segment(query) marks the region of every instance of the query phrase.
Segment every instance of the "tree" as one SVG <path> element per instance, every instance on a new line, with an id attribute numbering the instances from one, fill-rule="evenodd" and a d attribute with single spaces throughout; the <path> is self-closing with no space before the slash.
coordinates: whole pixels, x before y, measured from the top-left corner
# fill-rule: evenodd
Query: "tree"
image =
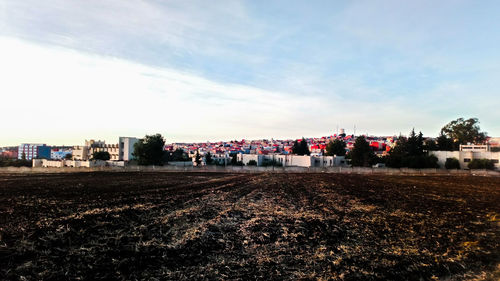
<path id="1" fill-rule="evenodd" d="M 213 160 L 210 152 L 207 152 L 206 156 L 205 154 L 205 161 L 207 165 L 210 164 L 212 164 Z"/>
<path id="2" fill-rule="evenodd" d="M 403 167 L 416 168 L 437 168 L 440 166 L 437 164 L 438 160 L 435 156 L 431 155 L 427 155 L 424 149 L 423 139 L 423 135 L 420 131 L 418 136 L 413 129 L 410 133 L 409 137 L 407 138 L 400 136 L 397 141 L 395 146 L 390 150 L 386 160 L 386 164 L 388 167 L 399 168 Z"/>
<path id="3" fill-rule="evenodd" d="M 174 151 L 167 154 L 169 154 L 167 158 L 168 161 L 191 161 L 186 153 L 180 148 L 178 148 Z"/>
<path id="4" fill-rule="evenodd" d="M 133 155 L 137 160 L 139 165 L 163 165 L 165 158 L 164 160 L 165 150 L 164 152 L 165 141 L 161 134 L 154 135 L 147 135 L 134 144 L 134 150 Z"/>
<path id="5" fill-rule="evenodd" d="M 64 157 L 64 159 L 69 160 L 73 159 L 72 158 L 72 154 L 70 153 L 66 154 Z"/>
<path id="6" fill-rule="evenodd" d="M 306 138 L 302 138 L 301 142 L 300 143 L 300 152 L 302 153 L 298 155 L 310 155 L 310 151 L 306 140 L 304 139 Z"/>
<path id="7" fill-rule="evenodd" d="M 437 151 L 438 149 L 438 147 L 436 143 L 437 142 L 432 139 L 427 139 L 424 144 L 424 150 L 429 151 Z"/>
<path id="8" fill-rule="evenodd" d="M 445 162 L 445 168 L 448 169 L 460 169 L 460 164 L 458 159 L 456 158 L 447 158 Z"/>
<path id="9" fill-rule="evenodd" d="M 466 120 L 459 118 L 445 125 L 441 130 L 441 134 L 445 135 L 453 140 L 454 144 L 454 149 L 458 151 L 458 146 L 461 144 L 473 143 L 477 144 L 484 143 L 487 137 L 487 132 L 480 132 L 479 122 L 477 118 L 470 118 Z"/>
<path id="10" fill-rule="evenodd" d="M 292 148 L 292 153 L 295 154 L 299 154 L 299 150 L 300 150 L 299 144 L 297 140 L 295 140 Z"/>
<path id="11" fill-rule="evenodd" d="M 231 165 L 236 165 L 238 161 L 237 158 L 237 154 L 232 154 L 231 157 Z"/>
<path id="12" fill-rule="evenodd" d="M 470 163 L 469 161 L 468 168 L 471 169 L 485 169 L 492 170 L 495 168 L 494 165 L 493 161 L 489 159 L 473 159 Z"/>
<path id="13" fill-rule="evenodd" d="M 443 151 L 453 151 L 454 144 L 452 139 L 443 134 L 439 134 L 441 135 L 437 138 L 437 142 L 438 150 Z"/>
<path id="14" fill-rule="evenodd" d="M 300 143 L 296 140 L 292 148 L 292 152 L 293 154 L 302 155 L 310 155 L 310 153 L 307 142 L 304 137 L 303 137 Z"/>
<path id="15" fill-rule="evenodd" d="M 369 167 L 371 163 L 375 158 L 376 157 L 373 152 L 372 149 L 369 144 L 364 137 L 365 136 L 361 136 L 356 139 L 353 149 L 350 153 L 351 159 L 351 164 L 354 166 L 360 166 Z"/>
<path id="16" fill-rule="evenodd" d="M 389 167 L 398 168 L 402 167 L 403 157 L 404 159 L 407 155 L 407 147 L 408 147 L 406 138 L 400 135 L 397 141 L 396 140 L 396 145 L 392 148 L 390 150 L 386 160 L 386 165 Z"/>
<path id="17" fill-rule="evenodd" d="M 333 155 L 341 156 L 345 156 L 346 152 L 345 147 L 346 149 L 346 144 L 343 140 L 335 139 L 334 141 L 330 141 L 326 147 L 326 155 L 329 156 L 335 156 Z"/>
<path id="18" fill-rule="evenodd" d="M 111 157 L 110 156 L 109 152 L 105 151 L 95 151 L 94 153 L 93 151 L 92 158 L 94 160 L 102 160 L 107 161 L 105 160 L 110 160 Z"/>
<path id="19" fill-rule="evenodd" d="M 195 160 L 196 166 L 200 166 L 201 162 L 201 157 L 199 153 L 199 151 L 197 151 L 195 156 Z"/>

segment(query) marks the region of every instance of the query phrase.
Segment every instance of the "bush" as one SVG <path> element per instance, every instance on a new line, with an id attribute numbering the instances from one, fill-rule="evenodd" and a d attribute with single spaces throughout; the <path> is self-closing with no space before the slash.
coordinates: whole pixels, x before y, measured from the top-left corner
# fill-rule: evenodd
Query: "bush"
<path id="1" fill-rule="evenodd" d="M 460 169 L 460 164 L 458 159 L 456 158 L 447 158 L 445 164 L 445 168 L 448 169 Z"/>
<path id="2" fill-rule="evenodd" d="M 32 167 L 32 161 L 23 159 L 0 159 L 0 167 Z"/>
<path id="3" fill-rule="evenodd" d="M 493 170 L 494 168 L 494 164 L 492 160 L 486 159 L 473 159 L 470 163 L 469 161 L 468 168 L 471 169 L 484 169 Z"/>
<path id="4" fill-rule="evenodd" d="M 102 160 L 107 161 L 105 160 L 110 160 L 110 156 L 109 152 L 105 151 L 97 151 L 92 154 L 92 159 L 97 160 Z"/>
<path id="5" fill-rule="evenodd" d="M 251 160 L 246 164 L 249 166 L 257 166 L 257 161 L 253 160 Z"/>
<path id="6" fill-rule="evenodd" d="M 401 167 L 405 167 L 418 169 L 427 168 L 439 168 L 439 165 L 437 164 L 438 160 L 434 155 L 426 156 L 428 155 L 419 155 L 417 156 L 407 156 L 402 158 L 401 161 Z"/>

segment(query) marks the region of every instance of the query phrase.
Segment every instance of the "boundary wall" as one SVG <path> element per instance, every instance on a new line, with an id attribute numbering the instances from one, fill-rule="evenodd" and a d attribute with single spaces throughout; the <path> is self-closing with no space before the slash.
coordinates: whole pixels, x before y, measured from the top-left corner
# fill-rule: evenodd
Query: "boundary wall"
<path id="1" fill-rule="evenodd" d="M 204 172 L 227 173 L 330 173 L 353 174 L 364 174 L 401 175 L 462 175 L 485 176 L 500 176 L 500 171 L 484 170 L 455 170 L 437 169 L 381 168 L 347 167 L 329 167 L 327 168 L 313 167 L 308 168 L 304 167 L 269 167 L 247 166 L 233 166 L 223 167 L 219 166 L 187 167 L 165 165 L 167 166 L 136 166 L 114 167 L 62 167 L 58 168 L 44 167 L 0 167 L 0 173 L 67 173 L 90 172 Z"/>

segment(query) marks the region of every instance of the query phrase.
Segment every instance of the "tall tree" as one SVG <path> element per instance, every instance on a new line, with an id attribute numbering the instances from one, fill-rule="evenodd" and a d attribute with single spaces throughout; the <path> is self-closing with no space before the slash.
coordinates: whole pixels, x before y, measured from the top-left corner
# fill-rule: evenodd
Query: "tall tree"
<path id="1" fill-rule="evenodd" d="M 439 134 L 441 135 L 437 138 L 437 142 L 438 150 L 443 151 L 452 151 L 454 147 L 454 144 L 452 139 L 443 134 Z"/>
<path id="2" fill-rule="evenodd" d="M 205 160 L 206 164 L 212 164 L 213 161 L 212 156 L 210 152 L 207 152 L 206 156 L 205 154 Z"/>
<path id="3" fill-rule="evenodd" d="M 445 125 L 441 130 L 441 134 L 445 135 L 453 140 L 455 144 L 455 149 L 458 149 L 459 144 L 476 143 L 474 144 L 485 143 L 487 136 L 487 132 L 480 132 L 479 122 L 477 118 L 470 118 L 466 120 L 462 118 L 458 118 Z"/>
<path id="4" fill-rule="evenodd" d="M 161 134 L 157 134 L 155 135 L 147 135 L 134 144 L 134 150 L 133 155 L 137 160 L 139 165 L 163 165 L 165 159 L 164 158 L 165 153 L 164 149 L 165 145 L 165 141 Z"/>
<path id="5" fill-rule="evenodd" d="M 420 168 L 437 168 L 437 158 L 434 156 L 429 156 L 424 152 L 423 135 L 420 131 L 418 135 L 416 135 L 413 129 L 407 139 L 401 136 L 399 138 L 396 143 L 395 147 L 390 150 L 389 154 L 386 159 L 386 164 L 388 167 L 401 168 L 399 167 Z"/>
<path id="6" fill-rule="evenodd" d="M 308 144 L 304 137 L 303 137 L 300 143 L 300 151 L 299 155 L 310 155 L 310 151 L 308 145 Z"/>
<path id="7" fill-rule="evenodd" d="M 333 155 L 341 156 L 345 156 L 346 152 L 345 147 L 346 149 L 346 143 L 342 140 L 336 139 L 334 140 L 329 142 L 327 146 L 326 147 L 326 155 L 329 156 L 335 156 Z"/>
<path id="8" fill-rule="evenodd" d="M 356 139 L 353 149 L 350 153 L 351 160 L 351 164 L 354 166 L 361 166 L 368 167 L 376 156 L 374 154 L 369 144 L 366 140 L 364 136 L 361 136 Z"/>
<path id="9" fill-rule="evenodd" d="M 310 153 L 307 142 L 304 137 L 303 137 L 300 143 L 296 140 L 292 148 L 292 153 L 298 155 L 310 155 Z"/>
<path id="10" fill-rule="evenodd" d="M 292 153 L 295 154 L 299 154 L 299 150 L 300 150 L 299 144 L 297 140 L 295 140 L 292 148 Z"/>
<path id="11" fill-rule="evenodd" d="M 201 162 L 201 157 L 199 153 L 199 151 L 197 151 L 195 156 L 195 160 L 196 166 L 200 166 Z"/>

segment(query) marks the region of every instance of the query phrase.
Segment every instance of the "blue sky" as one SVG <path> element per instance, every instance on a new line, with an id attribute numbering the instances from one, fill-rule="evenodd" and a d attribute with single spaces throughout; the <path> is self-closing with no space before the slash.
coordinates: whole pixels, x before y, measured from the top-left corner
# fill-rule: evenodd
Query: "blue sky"
<path id="1" fill-rule="evenodd" d="M 0 83 L 1 98 L 4 110 L 0 111 L 0 145 L 14 145 L 20 142 L 45 142 L 53 144 L 80 144 L 85 139 L 96 138 L 116 142 L 119 135 L 138 136 L 158 132 L 164 134 L 169 142 L 264 138 L 288 138 L 330 135 L 339 127 L 351 134 L 355 124 L 358 133 L 385 135 L 406 134 L 413 128 L 435 137 L 444 124 L 459 117 L 478 117 L 483 130 L 494 136 L 500 136 L 498 91 L 500 87 L 500 1 L 128 1 L 67 1 L 63 0 L 23 1 L 0 0 L 0 73 L 7 83 Z M 10 116 L 16 116 L 25 125 L 19 126 Z M 32 101 L 19 107 L 19 98 Z M 108 106 L 96 106 L 99 102 Z"/>

